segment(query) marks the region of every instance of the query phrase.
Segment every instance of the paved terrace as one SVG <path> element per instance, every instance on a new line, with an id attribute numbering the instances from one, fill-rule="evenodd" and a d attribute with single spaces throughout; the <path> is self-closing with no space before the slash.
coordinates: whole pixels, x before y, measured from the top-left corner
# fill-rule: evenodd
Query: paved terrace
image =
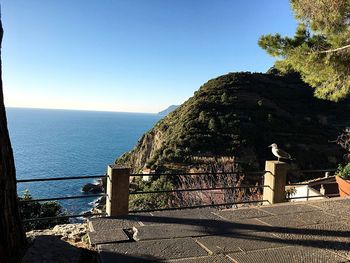
<path id="1" fill-rule="evenodd" d="M 91 219 L 89 223 L 90 231 L 89 236 L 91 244 L 97 246 L 102 263 L 119 262 L 126 263 L 139 262 L 207 263 L 212 262 L 222 263 L 231 262 L 248 263 L 262 262 L 266 263 L 291 262 L 350 262 L 350 199 L 335 198 L 329 200 L 289 203 L 251 208 L 230 209 L 226 210 L 204 209 L 196 209 L 156 212 L 140 214 L 133 214 L 123 218 L 99 218 Z"/>

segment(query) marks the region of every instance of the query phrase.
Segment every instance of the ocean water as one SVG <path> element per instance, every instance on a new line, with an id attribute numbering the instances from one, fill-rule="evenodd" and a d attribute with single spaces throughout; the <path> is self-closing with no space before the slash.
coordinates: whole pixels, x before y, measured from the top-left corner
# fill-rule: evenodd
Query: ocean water
<path id="1" fill-rule="evenodd" d="M 7 108 L 7 115 L 9 131 L 15 159 L 17 179 L 76 176 L 91 175 L 104 175 L 108 164 L 113 164 L 117 157 L 133 148 L 142 134 L 151 128 L 161 117 L 156 114 L 126 113 L 83 111 L 35 109 Z M 83 185 L 94 180 L 88 179 L 82 180 L 71 180 L 44 182 L 18 183 L 18 194 L 22 195 L 24 190 L 28 189 L 33 198 L 46 198 L 62 196 L 82 195 L 81 189 Z M 89 210 L 92 202 L 95 198 L 87 198 L 60 201 L 64 208 L 71 213 L 78 213 Z"/>

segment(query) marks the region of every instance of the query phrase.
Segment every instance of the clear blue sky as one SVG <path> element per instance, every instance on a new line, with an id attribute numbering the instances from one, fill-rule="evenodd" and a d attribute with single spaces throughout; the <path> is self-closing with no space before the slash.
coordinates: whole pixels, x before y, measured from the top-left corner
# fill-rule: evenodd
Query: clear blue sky
<path id="1" fill-rule="evenodd" d="M 229 72 L 242 71 L 265 72 L 273 63 L 273 59 L 257 46 L 259 35 L 278 32 L 284 35 L 293 35 L 296 23 L 291 12 L 288 0 L 2 0 L 2 19 L 5 32 L 2 51 L 5 106 L 48 108 L 81 109 L 138 112 L 157 112 L 172 104 L 180 104 L 190 97 L 207 80 Z"/>

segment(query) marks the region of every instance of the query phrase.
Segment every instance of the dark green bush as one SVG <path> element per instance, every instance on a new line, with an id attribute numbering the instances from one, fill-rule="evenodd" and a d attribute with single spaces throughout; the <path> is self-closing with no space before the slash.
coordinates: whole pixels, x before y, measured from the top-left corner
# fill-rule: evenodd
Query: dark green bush
<path id="1" fill-rule="evenodd" d="M 20 212 L 22 219 L 32 219 L 46 217 L 66 216 L 68 214 L 63 211 L 62 207 L 59 203 L 55 201 L 43 202 L 38 202 L 34 201 L 32 202 L 25 202 L 20 204 Z M 58 224 L 64 224 L 69 223 L 69 218 L 58 218 L 60 219 L 48 220 L 42 220 L 26 222 L 24 223 L 24 227 L 26 231 L 37 229 L 42 229 L 51 228 Z M 26 201 L 33 200 L 33 199 L 28 190 L 25 190 L 22 196 L 19 197 L 20 202 L 22 200 Z"/>
<path id="2" fill-rule="evenodd" d="M 169 207 L 171 200 L 171 193 L 154 193 L 152 194 L 142 194 L 130 195 L 130 199 L 129 204 L 131 210 L 151 209 L 164 208 Z M 131 185 L 131 189 L 134 191 L 147 191 L 168 190 L 172 190 L 174 185 L 169 181 L 164 176 L 157 179 L 152 179 L 149 181 L 143 181 L 141 177 L 135 177 Z"/>
<path id="3" fill-rule="evenodd" d="M 340 165 L 339 166 L 337 170 L 336 175 L 340 177 L 345 180 L 350 180 L 350 163 L 349 163 L 344 166 Z"/>

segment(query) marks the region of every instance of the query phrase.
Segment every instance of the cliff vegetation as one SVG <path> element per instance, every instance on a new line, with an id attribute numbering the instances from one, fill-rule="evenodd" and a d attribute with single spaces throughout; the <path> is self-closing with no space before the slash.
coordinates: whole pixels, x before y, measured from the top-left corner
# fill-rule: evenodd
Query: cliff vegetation
<path id="1" fill-rule="evenodd" d="M 290 153 L 296 160 L 293 165 L 303 169 L 335 167 L 342 158 L 342 154 L 338 146 L 328 141 L 334 139 L 348 123 L 349 117 L 349 104 L 347 99 L 338 103 L 318 99 L 313 96 L 313 89 L 302 81 L 297 74 L 281 75 L 275 70 L 271 70 L 268 74 L 243 72 L 237 73 L 230 73 L 210 80 L 199 88 L 194 95 L 174 111 L 161 120 L 149 131 L 142 136 L 134 149 L 117 158 L 116 163 L 133 168 L 135 172 L 148 168 L 159 171 L 189 171 L 205 165 L 211 160 L 216 160 L 220 158 L 232 158 L 244 164 L 246 168 L 252 170 L 263 169 L 264 160 L 274 158 L 267 146 L 272 143 L 276 143 Z"/>

